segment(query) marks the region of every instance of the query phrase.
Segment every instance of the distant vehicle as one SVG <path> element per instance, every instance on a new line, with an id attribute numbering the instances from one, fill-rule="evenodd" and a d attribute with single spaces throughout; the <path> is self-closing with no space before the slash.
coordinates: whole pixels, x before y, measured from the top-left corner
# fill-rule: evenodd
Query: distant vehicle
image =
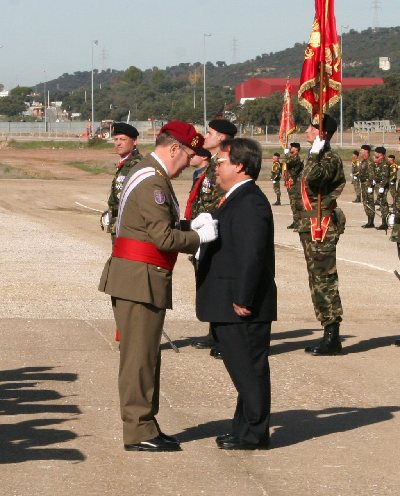
<path id="1" fill-rule="evenodd" d="M 107 140 L 107 139 L 111 138 L 112 132 L 112 126 L 114 122 L 114 120 L 102 120 L 100 125 L 96 130 L 94 134 L 94 137 L 99 139 L 103 139 Z"/>

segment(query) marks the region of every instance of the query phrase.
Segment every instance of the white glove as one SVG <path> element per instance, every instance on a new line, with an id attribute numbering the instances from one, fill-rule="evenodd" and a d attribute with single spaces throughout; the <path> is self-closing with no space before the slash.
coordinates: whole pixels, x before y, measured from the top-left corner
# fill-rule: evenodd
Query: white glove
<path id="1" fill-rule="evenodd" d="M 372 193 L 373 192 L 373 188 L 371 187 L 370 186 L 367 190 L 368 193 Z"/>
<path id="2" fill-rule="evenodd" d="M 195 230 L 199 229 L 206 224 L 212 222 L 212 217 L 210 213 L 200 213 L 196 218 L 191 221 L 191 229 Z"/>
<path id="3" fill-rule="evenodd" d="M 272 181 L 274 185 L 275 184 L 278 182 L 274 180 Z"/>
<path id="4" fill-rule="evenodd" d="M 109 211 L 105 211 L 101 216 L 100 224 L 101 224 L 103 230 L 109 226 L 110 222 L 110 218 Z"/>
<path id="5" fill-rule="evenodd" d="M 372 180 L 372 184 L 375 185 L 376 183 L 376 181 L 374 180 Z"/>
<path id="6" fill-rule="evenodd" d="M 380 188 L 378 189 L 380 190 L 378 190 L 380 194 L 384 193 L 384 188 L 382 187 Z"/>
<path id="7" fill-rule="evenodd" d="M 215 240 L 218 236 L 218 220 L 212 220 L 212 221 L 202 226 L 200 229 L 196 230 L 196 231 L 199 236 L 200 240 L 200 244 L 207 243 Z"/>
<path id="8" fill-rule="evenodd" d="M 350 173 L 350 178 L 353 179 L 353 175 L 354 174 Z"/>
<path id="9" fill-rule="evenodd" d="M 325 142 L 325 140 L 321 140 L 319 136 L 317 136 L 314 141 L 312 145 L 310 153 L 313 154 L 317 154 L 323 149 Z"/>
<path id="10" fill-rule="evenodd" d="M 290 152 L 289 148 L 286 148 L 284 149 L 284 153 L 285 155 L 289 154 L 289 150 Z"/>

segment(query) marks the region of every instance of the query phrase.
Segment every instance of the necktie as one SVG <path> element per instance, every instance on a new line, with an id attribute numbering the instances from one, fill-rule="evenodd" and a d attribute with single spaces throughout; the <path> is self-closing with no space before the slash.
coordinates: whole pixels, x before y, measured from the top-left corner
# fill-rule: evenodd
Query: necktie
<path id="1" fill-rule="evenodd" d="M 217 208 L 220 208 L 226 200 L 226 196 L 224 195 L 223 195 L 220 200 L 218 204 Z"/>

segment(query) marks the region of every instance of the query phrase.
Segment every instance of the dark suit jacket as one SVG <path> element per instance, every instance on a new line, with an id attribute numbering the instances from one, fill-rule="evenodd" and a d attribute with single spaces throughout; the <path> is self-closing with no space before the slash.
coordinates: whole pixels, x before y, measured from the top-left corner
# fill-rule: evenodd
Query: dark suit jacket
<path id="1" fill-rule="evenodd" d="M 251 181 L 240 186 L 232 193 L 214 215 L 219 221 L 219 236 L 217 240 L 201 247 L 197 278 L 196 312 L 199 320 L 210 322 L 267 322 L 276 320 L 276 305 L 277 300 L 275 280 L 274 231 L 272 211 L 269 202 L 255 182 Z M 233 309 L 233 303 L 249 307 L 252 311 L 252 316 L 245 318 L 238 317 Z"/>

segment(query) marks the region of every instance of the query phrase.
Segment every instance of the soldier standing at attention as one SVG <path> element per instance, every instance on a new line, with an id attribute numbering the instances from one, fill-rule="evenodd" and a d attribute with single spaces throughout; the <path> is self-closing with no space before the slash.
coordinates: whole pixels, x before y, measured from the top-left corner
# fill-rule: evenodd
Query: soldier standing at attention
<path id="1" fill-rule="evenodd" d="M 394 208 L 395 202 L 396 192 L 397 176 L 398 168 L 399 168 L 395 161 L 395 155 L 392 154 L 387 156 L 387 162 L 389 166 L 390 173 L 389 174 L 389 191 L 392 198 L 392 205 Z"/>
<path id="2" fill-rule="evenodd" d="M 387 195 L 389 188 L 389 166 L 386 161 L 386 148 L 382 147 L 376 147 L 375 150 L 374 160 L 375 166 L 375 179 L 378 190 L 378 194 L 377 198 L 380 208 L 382 218 L 382 222 L 380 226 L 375 229 L 379 230 L 383 230 L 387 231 L 388 228 L 387 219 L 389 212 L 389 208 L 387 200 Z"/>
<path id="3" fill-rule="evenodd" d="M 375 211 L 373 190 L 374 182 L 374 163 L 370 155 L 371 149 L 370 145 L 365 144 L 361 146 L 360 151 L 361 159 L 359 167 L 359 176 L 361 188 L 362 199 L 365 212 L 367 216 L 368 222 L 361 227 L 366 228 L 374 228 Z"/>
<path id="4" fill-rule="evenodd" d="M 119 155 L 120 159 L 116 165 L 116 169 L 114 177 L 111 184 L 111 188 L 108 200 L 108 209 L 102 214 L 100 222 L 101 228 L 111 235 L 112 244 L 114 244 L 116 223 L 121 192 L 125 178 L 133 166 L 143 158 L 137 147 L 137 140 L 139 133 L 135 127 L 123 122 L 115 122 L 112 128 L 114 147 L 115 152 Z M 115 337 L 115 341 L 120 342 L 120 334 L 117 327 Z"/>
<path id="5" fill-rule="evenodd" d="M 275 193 L 277 198 L 275 203 L 272 205 L 278 206 L 282 204 L 280 200 L 281 196 L 280 186 L 280 182 L 282 174 L 282 165 L 280 162 L 280 153 L 276 152 L 272 157 L 272 161 L 271 180 L 272 180 L 274 193 Z"/>
<path id="6" fill-rule="evenodd" d="M 342 348 L 339 336 L 339 329 L 343 313 L 338 285 L 338 277 L 336 265 L 336 247 L 340 234 L 344 232 L 345 224 L 345 218 L 343 212 L 337 208 L 337 200 L 344 188 L 346 182 L 342 161 L 338 154 L 331 149 L 330 141 L 337 128 L 336 120 L 324 113 L 323 124 L 323 141 L 319 136 L 319 129 L 311 123 L 307 130 L 307 141 L 312 144 L 308 159 L 301 176 L 299 192 L 296 203 L 299 214 L 299 234 L 306 261 L 309 279 L 309 286 L 316 316 L 324 329 L 323 338 L 318 344 L 306 347 L 305 351 L 310 352 L 314 355 L 334 355 L 341 352 Z M 321 236 L 318 236 L 317 222 L 318 194 L 321 199 Z"/>
<path id="7" fill-rule="evenodd" d="M 293 229 L 297 232 L 298 217 L 298 213 L 296 209 L 296 197 L 299 190 L 299 178 L 303 169 L 304 164 L 300 157 L 300 144 L 295 142 L 290 144 L 290 149 L 285 149 L 285 162 L 283 167 L 284 173 L 284 181 L 287 189 L 293 216 L 293 220 L 291 224 L 287 226 L 287 229 Z"/>
<path id="8" fill-rule="evenodd" d="M 359 154 L 358 150 L 354 150 L 352 156 L 352 170 L 351 174 L 352 182 L 356 195 L 356 197 L 354 201 L 353 199 L 353 203 L 360 203 L 361 201 L 361 187 L 359 177 Z"/>
<path id="9" fill-rule="evenodd" d="M 133 166 L 143 158 L 137 147 L 137 140 L 139 133 L 135 127 L 123 122 L 115 122 L 112 128 L 114 145 L 114 149 L 120 158 L 116 166 L 115 174 L 111 184 L 110 194 L 108 200 L 108 209 L 101 215 L 101 227 L 111 234 L 112 243 L 114 242 L 115 236 L 116 223 L 121 192 L 125 178 Z"/>
<path id="10" fill-rule="evenodd" d="M 121 332 L 120 363 L 118 379 L 124 448 L 129 451 L 180 451 L 180 446 L 177 439 L 162 432 L 156 419 L 159 406 L 160 362 L 160 343 L 166 310 L 172 307 L 172 272 L 179 252 L 195 253 L 201 244 L 215 240 L 217 236 L 217 222 L 211 219 L 206 223 L 200 223 L 195 230 L 181 231 L 179 207 L 171 182 L 188 166 L 198 144 L 198 136 L 193 126 L 184 122 L 172 121 L 162 127 L 156 141 L 155 151 L 138 163 L 128 174 L 121 196 L 112 255 L 105 265 L 98 289 L 111 296 L 112 306 L 116 323 Z"/>
<path id="11" fill-rule="evenodd" d="M 212 156 L 205 170 L 198 179 L 198 183 L 192 187 L 198 191 L 195 197 L 189 198 L 185 217 L 190 220 L 195 218 L 201 213 L 215 213 L 224 193 L 216 183 L 215 169 L 217 161 L 217 154 L 220 149 L 220 145 L 225 139 L 233 138 L 237 133 L 237 129 L 235 125 L 229 121 L 224 119 L 215 119 L 209 122 L 205 138 L 203 147 L 211 152 Z M 211 348 L 210 355 L 217 359 L 222 359 L 221 354 L 215 346 L 215 341 L 212 334 L 211 325 L 207 336 L 193 340 L 192 346 L 199 349 Z"/>

